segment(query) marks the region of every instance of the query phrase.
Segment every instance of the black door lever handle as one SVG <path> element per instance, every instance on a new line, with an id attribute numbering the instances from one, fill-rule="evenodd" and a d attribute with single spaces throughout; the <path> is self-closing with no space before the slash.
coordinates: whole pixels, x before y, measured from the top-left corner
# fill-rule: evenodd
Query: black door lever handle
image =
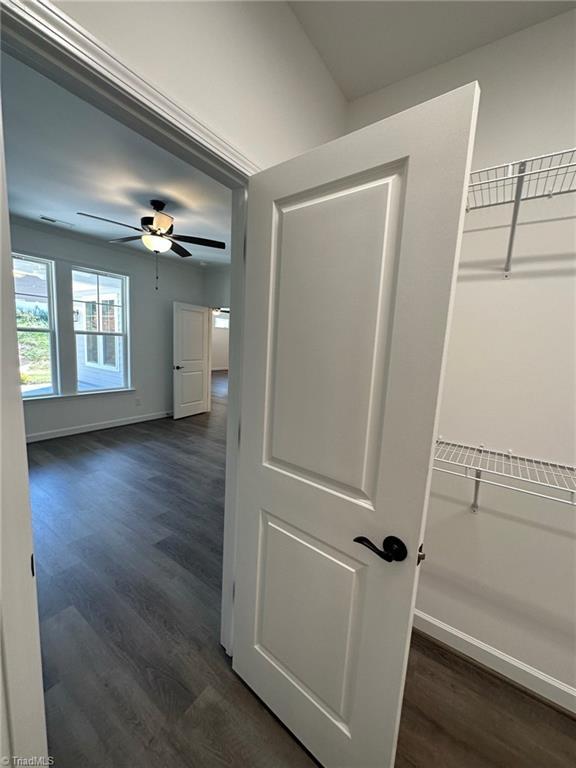
<path id="1" fill-rule="evenodd" d="M 376 554 L 380 558 L 388 562 L 400 562 L 406 559 L 408 552 L 406 546 L 402 540 L 394 536 L 387 536 L 383 541 L 382 549 L 380 549 L 368 538 L 364 536 L 354 537 L 354 541 L 365 546 Z"/>

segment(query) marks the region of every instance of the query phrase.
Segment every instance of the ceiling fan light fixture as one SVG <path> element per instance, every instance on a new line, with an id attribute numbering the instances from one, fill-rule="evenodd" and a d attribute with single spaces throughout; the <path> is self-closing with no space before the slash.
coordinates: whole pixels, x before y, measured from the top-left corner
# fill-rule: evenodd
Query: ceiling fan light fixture
<path id="1" fill-rule="evenodd" d="M 146 248 L 153 252 L 162 253 L 166 252 L 170 249 L 172 244 L 170 240 L 161 236 L 145 234 L 141 238 L 142 242 Z"/>
<path id="2" fill-rule="evenodd" d="M 156 211 L 153 218 L 153 229 L 157 232 L 163 234 L 167 233 L 173 225 L 174 218 L 168 214 L 158 211 Z"/>
<path id="3" fill-rule="evenodd" d="M 139 235 L 112 239 L 111 243 L 127 243 L 141 239 L 144 246 L 149 250 L 157 254 L 171 250 L 177 255 L 184 258 L 193 256 L 181 243 L 189 243 L 206 247 L 224 249 L 227 245 L 222 241 L 190 235 L 173 234 L 173 217 L 163 212 L 165 205 L 164 201 L 153 199 L 150 203 L 154 212 L 154 216 L 145 216 L 140 219 L 140 228 L 104 217 L 78 211 L 78 215 L 131 229 Z M 201 266 L 206 266 L 206 262 L 201 262 Z"/>

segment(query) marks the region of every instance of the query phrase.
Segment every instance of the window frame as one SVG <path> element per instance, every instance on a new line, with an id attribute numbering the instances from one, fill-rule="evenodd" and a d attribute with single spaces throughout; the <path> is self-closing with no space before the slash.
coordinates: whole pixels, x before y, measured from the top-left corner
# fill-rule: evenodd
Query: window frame
<path id="1" fill-rule="evenodd" d="M 120 358 L 124 366 L 124 386 L 120 387 L 83 390 L 78 390 L 78 375 L 76 370 L 75 394 L 79 395 L 94 394 L 109 392 L 121 392 L 132 389 L 132 380 L 130 347 L 129 286 L 130 276 L 124 273 L 114 272 L 97 268 L 72 264 L 70 268 L 70 295 L 72 306 L 76 303 L 83 303 L 88 304 L 93 302 L 84 302 L 74 297 L 74 272 L 80 272 L 100 276 L 120 279 L 122 286 L 120 313 L 122 331 L 114 332 L 99 330 L 93 331 L 73 329 L 74 336 L 75 356 L 77 356 L 77 335 L 97 337 L 98 363 L 87 361 L 87 346 L 84 353 L 86 365 L 98 369 L 112 371 L 120 371 Z M 123 339 L 123 349 L 121 357 L 116 351 L 116 364 L 112 366 L 104 363 L 103 336 L 118 337 Z M 99 289 L 99 280 L 97 283 L 96 316 L 101 319 L 101 312 L 99 308 L 104 305 L 100 300 Z"/>
<path id="2" fill-rule="evenodd" d="M 22 384 L 20 384 L 22 399 L 29 400 L 40 398 L 61 396 L 61 388 L 59 358 L 58 317 L 57 310 L 56 297 L 55 259 L 24 254 L 16 251 L 12 251 L 12 267 L 14 268 L 16 260 L 39 263 L 46 265 L 48 320 L 48 327 L 20 327 L 16 318 L 16 327 L 17 335 L 22 332 L 40 332 L 49 334 L 50 340 L 50 364 L 52 387 L 52 391 L 48 393 L 42 392 L 38 394 L 28 393 L 22 390 Z M 14 295 L 15 303 L 18 295 L 25 295 L 18 291 L 14 282 Z M 20 372 L 20 359 L 19 361 L 19 374 Z"/>

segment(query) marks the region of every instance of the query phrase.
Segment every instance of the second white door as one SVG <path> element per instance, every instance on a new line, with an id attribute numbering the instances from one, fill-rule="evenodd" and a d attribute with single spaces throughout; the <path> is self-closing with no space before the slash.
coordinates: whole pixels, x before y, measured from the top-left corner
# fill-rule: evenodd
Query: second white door
<path id="1" fill-rule="evenodd" d="M 211 334 L 211 320 L 212 314 L 209 308 L 174 301 L 173 310 L 173 381 L 174 401 L 173 418 L 177 419 L 209 411 L 211 407 L 211 362 L 210 358 Z"/>

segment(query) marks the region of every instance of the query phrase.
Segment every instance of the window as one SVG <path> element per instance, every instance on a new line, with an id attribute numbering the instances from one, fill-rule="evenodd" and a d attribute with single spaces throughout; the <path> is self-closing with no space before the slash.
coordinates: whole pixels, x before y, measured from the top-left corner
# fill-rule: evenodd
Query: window
<path id="1" fill-rule="evenodd" d="M 126 314 L 127 278 L 123 276 L 83 269 L 73 269 L 72 276 L 74 323 L 76 346 L 77 392 L 87 391 L 119 389 L 128 387 L 127 362 L 128 339 L 127 335 Z"/>
<path id="2" fill-rule="evenodd" d="M 56 357 L 55 326 L 53 292 L 53 263 L 48 260 L 17 255 L 13 257 L 13 269 L 15 289 L 17 331 L 19 352 L 21 390 L 24 397 L 30 397 L 53 394 L 58 392 Z"/>
<path id="3" fill-rule="evenodd" d="M 229 308 L 223 308 L 218 310 L 213 310 L 213 328 L 222 328 L 229 329 Z"/>
<path id="4" fill-rule="evenodd" d="M 72 268 L 64 263 L 59 263 L 57 270 L 53 260 L 17 254 L 13 254 L 13 261 L 17 329 L 22 396 L 26 398 L 55 395 L 67 395 L 79 392 L 125 389 L 129 386 L 127 306 L 128 277 L 89 269 Z M 54 298 L 56 293 L 61 300 L 57 309 Z M 73 317 L 70 316 L 69 304 L 73 304 Z"/>

